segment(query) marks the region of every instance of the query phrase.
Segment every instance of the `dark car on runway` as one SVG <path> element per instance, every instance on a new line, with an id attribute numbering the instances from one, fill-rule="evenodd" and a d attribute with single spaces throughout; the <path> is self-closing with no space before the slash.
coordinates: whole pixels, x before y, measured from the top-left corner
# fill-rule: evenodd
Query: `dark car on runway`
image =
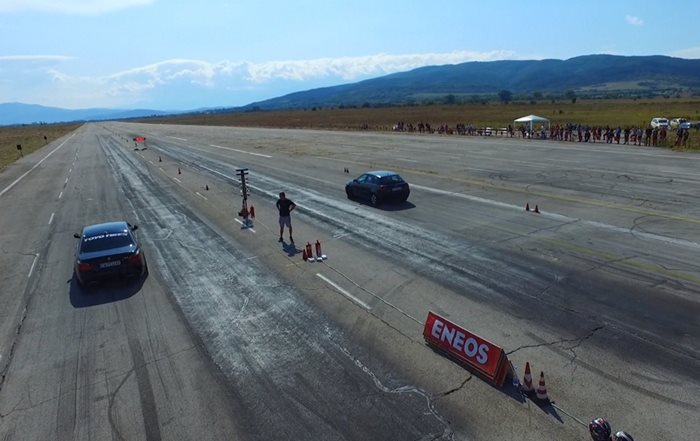
<path id="1" fill-rule="evenodd" d="M 385 201 L 390 201 L 405 202 L 409 196 L 410 192 L 409 184 L 398 174 L 394 172 L 385 170 L 367 172 L 347 183 L 345 188 L 348 199 L 358 198 L 368 200 L 372 205 L 376 206 Z"/>
<path id="2" fill-rule="evenodd" d="M 139 227 L 123 221 L 117 221 L 92 225 L 84 227 L 81 234 L 74 234 L 75 238 L 81 239 L 77 247 L 76 259 L 74 268 L 74 272 L 77 282 L 83 285 L 103 279 L 126 276 L 141 277 L 147 272 L 147 265 L 145 256 L 133 232 Z"/>

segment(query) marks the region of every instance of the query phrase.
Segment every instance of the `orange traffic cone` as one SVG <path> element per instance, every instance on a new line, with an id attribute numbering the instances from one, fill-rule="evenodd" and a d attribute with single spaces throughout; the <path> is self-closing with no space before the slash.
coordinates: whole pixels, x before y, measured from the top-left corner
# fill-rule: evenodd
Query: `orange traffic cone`
<path id="1" fill-rule="evenodd" d="M 522 385 L 521 385 L 523 392 L 528 393 L 526 394 L 531 394 L 534 392 L 534 388 L 532 382 L 531 372 L 529 362 L 526 362 L 525 371 Z"/>
<path id="2" fill-rule="evenodd" d="M 302 257 L 304 261 L 306 261 L 308 257 L 306 251 L 306 249 L 303 249 Z"/>
<path id="3" fill-rule="evenodd" d="M 525 211 L 526 209 L 526 211 L 530 211 L 529 204 L 530 203 L 526 203 Z"/>
<path id="4" fill-rule="evenodd" d="M 540 212 L 537 205 L 536 204 L 534 211 L 535 213 L 539 214 Z"/>
<path id="5" fill-rule="evenodd" d="M 544 377 L 544 373 L 542 371 L 541 374 L 538 387 L 536 391 L 536 397 L 538 401 L 543 402 L 548 402 L 549 400 L 547 393 Z"/>

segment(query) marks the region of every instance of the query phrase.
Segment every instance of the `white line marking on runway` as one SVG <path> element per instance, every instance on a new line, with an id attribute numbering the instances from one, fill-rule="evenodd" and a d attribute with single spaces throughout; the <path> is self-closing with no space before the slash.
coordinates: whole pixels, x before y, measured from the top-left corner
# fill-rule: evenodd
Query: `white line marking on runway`
<path id="1" fill-rule="evenodd" d="M 234 220 L 243 226 L 244 225 L 242 221 L 236 218 Z M 247 228 L 245 229 L 252 231 L 250 232 L 256 233 L 256 230 L 252 228 Z"/>
<path id="2" fill-rule="evenodd" d="M 58 199 L 61 199 L 63 195 L 63 191 L 61 191 L 58 197 Z"/>
<path id="3" fill-rule="evenodd" d="M 233 148 L 220 146 L 212 144 L 208 144 L 212 147 L 238 152 L 267 158 L 271 158 L 273 156 L 268 155 L 250 152 L 236 149 Z"/>
<path id="4" fill-rule="evenodd" d="M 566 223 L 578 222 L 581 224 L 616 232 L 616 233 L 631 234 L 653 240 L 694 248 L 700 248 L 700 243 L 639 231 L 632 232 L 629 228 L 625 228 L 599 222 L 576 218 L 550 212 L 547 212 L 536 215 L 543 217 L 553 219 Z M 503 208 L 522 211 L 524 207 L 498 201 L 465 194 L 412 184 L 410 187 L 439 194 L 456 197 Z"/>
<path id="5" fill-rule="evenodd" d="M 187 141 L 187 139 L 177 137 L 173 136 L 167 136 L 170 138 L 182 141 Z"/>
<path id="6" fill-rule="evenodd" d="M 69 174 L 73 173 L 72 172 L 72 168 L 70 169 L 69 170 Z"/>
<path id="7" fill-rule="evenodd" d="M 68 178 L 66 178 L 64 182 L 64 185 L 68 183 Z"/>
<path id="8" fill-rule="evenodd" d="M 179 183 L 182 183 L 182 181 L 177 178 L 173 177 L 173 179 Z"/>
<path id="9" fill-rule="evenodd" d="M 151 160 L 147 161 L 152 165 L 154 165 L 154 164 Z"/>
<path id="10" fill-rule="evenodd" d="M 10 190 L 12 188 L 26 176 L 35 169 L 41 164 L 55 152 L 63 146 L 66 142 L 76 135 L 74 134 L 67 139 L 63 141 L 60 145 L 50 152 L 43 158 L 39 161 L 31 168 L 19 177 L 4 189 L 0 193 L 0 197 Z"/>
<path id="11" fill-rule="evenodd" d="M 402 158 L 396 158 L 397 160 L 402 161 L 414 163 L 416 163 L 420 161 L 410 159 Z"/>
<path id="12" fill-rule="evenodd" d="M 195 192 L 196 194 L 205 200 L 208 200 L 208 198 L 207 198 L 200 193 L 199 192 Z"/>
<path id="13" fill-rule="evenodd" d="M 56 213 L 52 213 L 48 222 L 48 223 L 50 226 L 54 218 L 55 214 Z"/>
<path id="14" fill-rule="evenodd" d="M 371 310 L 370 306 L 361 300 L 354 296 L 348 292 L 326 277 L 319 273 L 315 275 L 331 286 L 344 296 L 358 305 L 367 310 Z"/>
<path id="15" fill-rule="evenodd" d="M 27 278 L 30 278 L 32 274 L 36 263 L 39 257 L 39 254 L 35 254 L 35 257 L 29 271 Z"/>

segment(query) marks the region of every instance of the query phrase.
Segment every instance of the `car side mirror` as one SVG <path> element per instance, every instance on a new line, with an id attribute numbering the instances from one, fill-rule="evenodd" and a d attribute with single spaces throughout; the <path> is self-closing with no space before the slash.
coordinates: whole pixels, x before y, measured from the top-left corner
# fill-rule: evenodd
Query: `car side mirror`
<path id="1" fill-rule="evenodd" d="M 138 225 L 132 225 L 131 228 L 132 231 L 134 231 L 138 229 Z"/>
<path id="2" fill-rule="evenodd" d="M 73 237 L 79 239 L 81 238 L 81 235 L 78 233 L 74 233 Z"/>
<path id="3" fill-rule="evenodd" d="M 358 180 L 357 179 L 353 179 L 354 184 L 355 183 L 358 183 Z"/>

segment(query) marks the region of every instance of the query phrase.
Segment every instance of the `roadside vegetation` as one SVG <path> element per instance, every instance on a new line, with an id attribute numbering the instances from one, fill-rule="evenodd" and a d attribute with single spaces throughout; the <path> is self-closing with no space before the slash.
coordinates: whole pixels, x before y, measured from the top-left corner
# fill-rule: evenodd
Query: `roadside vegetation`
<path id="1" fill-rule="evenodd" d="M 27 155 L 37 150 L 51 142 L 75 130 L 83 124 L 80 123 L 74 123 L 70 124 L 44 124 L 30 125 L 8 126 L 0 126 L 0 171 L 8 165 L 21 157 L 21 155 Z M 21 151 L 17 149 L 17 145 L 21 145 Z"/>
<path id="2" fill-rule="evenodd" d="M 614 128 L 637 127 L 646 128 L 653 117 L 663 116 L 669 118 L 684 117 L 692 121 L 700 121 L 700 98 L 654 98 L 656 99 L 586 100 L 510 102 L 489 102 L 465 104 L 438 104 L 425 106 L 375 107 L 369 105 L 347 108 L 314 108 L 302 110 L 231 112 L 220 112 L 140 119 L 141 122 L 204 125 L 284 128 L 384 131 L 390 131 L 399 122 L 416 124 L 420 122 L 429 123 L 434 129 L 443 124 L 453 128 L 458 124 L 468 124 L 478 127 L 504 128 L 513 123 L 514 119 L 531 114 L 549 118 L 552 125 L 570 123 Z M 690 141 L 685 149 L 700 149 L 700 131 L 691 128 Z M 675 139 L 675 133 L 669 133 L 669 140 Z"/>
<path id="3" fill-rule="evenodd" d="M 478 127 L 502 128 L 512 124 L 514 119 L 531 114 L 549 118 L 552 125 L 569 123 L 605 127 L 638 127 L 647 128 L 652 117 L 684 117 L 691 121 L 700 121 L 700 98 L 612 99 L 588 100 L 582 99 L 513 101 L 503 102 L 485 101 L 466 104 L 438 104 L 418 106 L 374 107 L 368 104 L 358 107 L 332 108 L 312 108 L 303 110 L 230 112 L 223 111 L 164 117 L 157 117 L 132 120 L 137 122 L 199 125 L 365 131 L 390 131 L 399 122 L 417 124 L 421 122 L 430 124 L 434 129 L 443 124 L 453 128 L 458 124 L 466 124 Z M 22 145 L 22 154 L 26 155 L 67 134 L 80 127 L 81 123 L 64 124 L 45 124 L 10 126 L 0 126 L 0 170 L 20 157 L 17 145 Z M 700 130 L 692 127 L 687 147 L 672 147 L 675 134 L 671 129 L 666 148 L 700 151 Z"/>

